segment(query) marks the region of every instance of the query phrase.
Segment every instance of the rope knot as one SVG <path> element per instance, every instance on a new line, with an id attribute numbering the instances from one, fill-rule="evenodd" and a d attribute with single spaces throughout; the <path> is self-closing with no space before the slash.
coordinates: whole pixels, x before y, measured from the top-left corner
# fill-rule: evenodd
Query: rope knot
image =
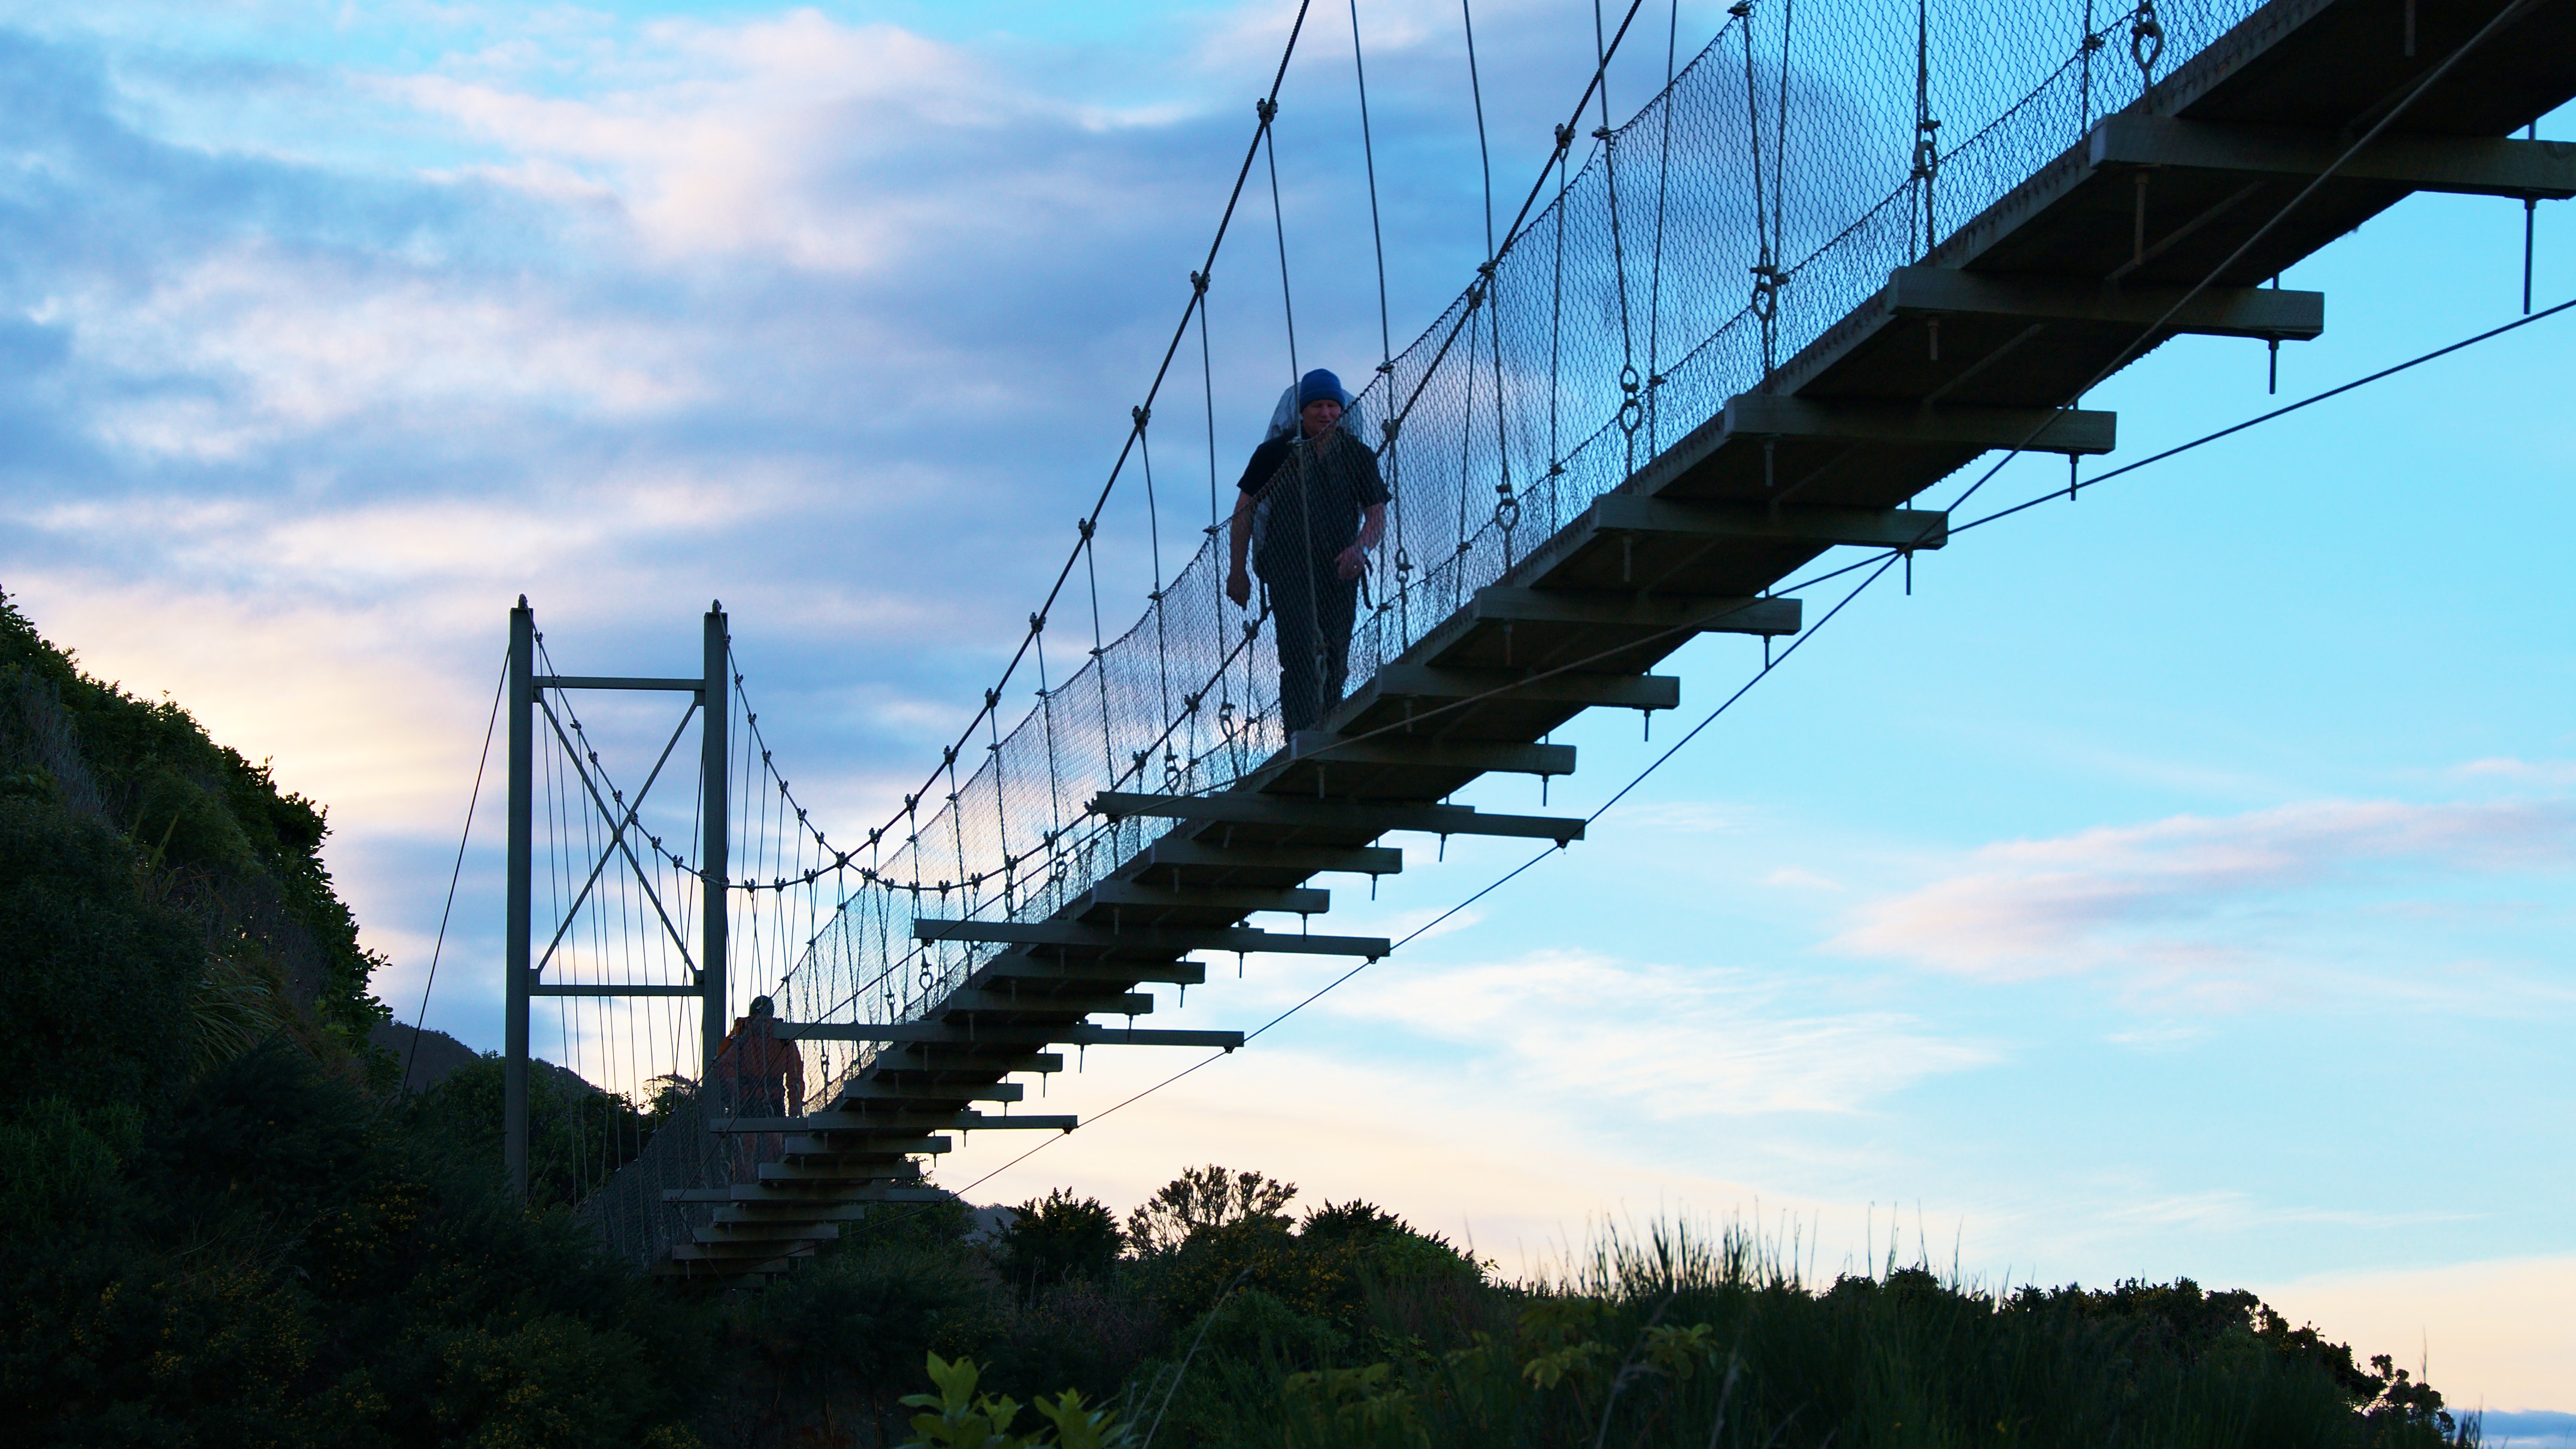
<path id="1" fill-rule="evenodd" d="M 1076 521 L 1080 539 L 1086 543 L 1092 539 L 1096 526 L 1097 520 L 1092 518 L 1087 518 Z"/>
<path id="2" fill-rule="evenodd" d="M 1131 417 L 1136 428 L 1141 431 L 1147 427 L 1150 421 L 1151 413 L 1150 406 L 1138 405 L 1131 408 Z"/>
<path id="3" fill-rule="evenodd" d="M 1277 102 L 1266 98 L 1256 101 L 1256 114 L 1261 124 L 1266 127 L 1274 120 L 1278 110 Z"/>
<path id="4" fill-rule="evenodd" d="M 1560 156 L 1568 151 L 1576 133 L 1575 127 L 1570 123 L 1557 125 L 1554 129 L 1556 151 Z"/>
<path id="5" fill-rule="evenodd" d="M 1753 7 L 1749 0 L 1737 0 L 1729 7 L 1728 14 L 1738 19 L 1747 19 L 1752 15 Z"/>
<path id="6" fill-rule="evenodd" d="M 1029 617 L 1030 630 L 1033 634 L 1042 632 L 1045 625 L 1045 617 L 1042 613 L 1032 612 Z"/>
<path id="7" fill-rule="evenodd" d="M 1614 133 L 1606 124 L 1595 128 L 1591 134 L 1594 139 L 1607 142 L 1613 139 Z"/>
<path id="8" fill-rule="evenodd" d="M 1204 295 L 1209 287 L 1211 279 L 1208 274 L 1194 269 L 1189 273 L 1194 294 Z"/>

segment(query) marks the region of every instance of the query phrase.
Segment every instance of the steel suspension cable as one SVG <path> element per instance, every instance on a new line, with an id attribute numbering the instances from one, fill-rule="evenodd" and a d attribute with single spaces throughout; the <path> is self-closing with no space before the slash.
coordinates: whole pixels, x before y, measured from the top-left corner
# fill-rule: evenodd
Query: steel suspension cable
<path id="1" fill-rule="evenodd" d="M 2077 488 L 2096 487 L 2113 479 L 2252 428 L 2576 308 L 2576 297 L 2454 342 L 2203 435 L 2081 481 Z M 1947 530 L 1952 537 L 2066 496 L 2064 491 L 2052 487 L 2049 491 Z"/>
<path id="2" fill-rule="evenodd" d="M 1781 666 L 1901 558 L 1900 550 L 1888 550 L 1782 588 L 1796 589 L 1869 568 L 1871 572 L 1774 660 L 1769 660 L 1739 688 L 1586 817 L 1587 825 L 1602 817 Z M 2576 308 L 2576 297 L 2561 303 L 2178 445 L 2099 477 L 2093 484 L 2136 470 Z M 1390 944 L 1390 954 L 1424 935 L 1562 850 L 1550 845 Z M 1229 1055 L 1218 1051 L 1085 1118 L 1089 1125 L 1153 1095 Z M 1356 965 L 1244 1036 L 1246 1045 L 1387 956 Z M 1065 1139 L 1059 1133 L 952 1191 L 961 1196 Z M 1953 529 L 1953 535 L 2018 514 L 2058 497 L 2056 490 Z"/>
<path id="3" fill-rule="evenodd" d="M 2140 347 L 2233 267 L 2344 166 L 2379 137 L 2440 79 L 2491 35 L 2528 9 L 2533 0 L 2511 0 L 2447 57 L 2387 103 L 2381 116 L 2222 260 L 2205 273 L 2116 354 L 2069 394 L 2068 408 L 2138 354 Z M 1952 511 L 1975 495 L 2007 465 L 2028 450 L 2048 425 L 2045 419 L 1962 492 L 1949 506 Z M 2069 484 L 2070 498 L 2079 485 Z"/>
<path id="4" fill-rule="evenodd" d="M 1578 118 L 1593 102 L 1593 98 L 1604 91 L 1607 64 L 1614 58 L 1642 6 L 1643 0 L 1633 0 L 1616 32 L 1603 39 L 1596 37 L 1596 68 L 1576 102 L 1573 114 Z M 1269 114 L 1264 114 L 1264 127 L 1258 131 L 1243 161 L 1219 231 L 1218 241 L 1211 245 L 1211 260 L 1238 203 L 1243 185 L 1248 179 L 1249 169 L 1256 153 L 1264 153 L 1273 157 L 1272 169 L 1275 176 L 1275 148 L 1268 133 Z M 1545 184 L 1547 167 L 1542 165 L 1541 171 L 1515 217 L 1512 227 L 1503 240 L 1500 251 L 1508 251 L 1519 235 Z M 1430 373 L 1437 370 L 1438 358 L 1434 357 L 1433 364 L 1402 405 L 1385 423 L 1391 439 L 1395 430 L 1408 415 L 1430 380 Z M 1293 55 L 1294 42 L 1302 27 L 1306 12 L 1301 5 L 1296 26 L 1292 31 L 1288 48 L 1284 51 L 1278 72 L 1274 76 L 1271 93 L 1273 101 L 1265 101 L 1258 110 L 1275 115 L 1275 97 L 1289 58 Z M 1033 617 L 1032 633 L 1024 637 L 1003 675 L 1005 681 L 1019 664 L 1031 652 L 1038 628 L 1042 626 L 1045 615 L 1041 612 Z M 1156 376 L 1155 385 L 1157 391 L 1167 372 L 1172 357 L 1186 331 L 1189 318 L 1186 312 L 1181 327 L 1177 329 Z M 1078 545 L 1074 556 L 1068 557 L 1048 598 L 1050 609 L 1059 595 L 1077 557 L 1089 557 L 1083 545 Z M 1569 140 L 1572 126 L 1560 129 L 1560 150 L 1550 156 L 1549 163 L 1557 168 L 1560 190 L 1564 186 L 1567 173 L 1562 145 Z M 1138 440 L 1131 429 L 1127 447 L 1122 448 L 1119 461 L 1122 468 L 1128 454 L 1135 449 Z M 1114 487 L 1118 471 L 1114 468 L 1110 481 L 1104 485 L 1100 501 L 1104 504 L 1110 488 Z M 1193 296 L 1193 310 L 1200 309 L 1205 287 L 1196 287 Z M 1205 366 L 1205 348 L 1206 324 L 1203 309 L 1200 313 L 1203 343 L 1203 374 L 1209 371 Z M 1248 651 L 1232 650 L 1228 654 L 1242 654 L 1247 671 L 1252 666 Z M 1279 237 L 1283 254 L 1283 292 L 1285 292 L 1284 223 Z M 991 702 L 996 696 L 996 691 L 988 691 L 987 709 L 994 707 Z M 1107 703 L 1105 693 L 1102 702 L 1105 724 Z M 1115 758 L 1109 758 L 1109 767 L 1116 773 Z M 1274 190 L 1274 215 L 1278 215 L 1276 194 Z M 1235 737 L 1239 746 L 1245 737 L 1238 733 Z M 1440 351 L 1445 354 L 1450 343 L 1444 342 Z M 970 723 L 969 728 L 981 721 L 980 711 L 977 720 Z M 1091 542 L 1087 534 L 1081 544 L 1086 545 Z M 1454 328 L 1449 340 L 1454 342 L 1456 333 Z M 1551 472 L 1562 470 L 1552 463 Z M 848 853 L 844 852 L 838 858 L 845 861 Z M 1094 510 L 1095 518 L 1100 505 L 1096 502 Z M 1208 407 L 1212 415 L 1212 395 Z M 1559 225 L 1562 229 L 1562 214 L 1560 210 Z M 1245 723 L 1251 724 L 1251 717 L 1247 715 Z M 850 902 L 844 901 L 841 908 L 845 909 Z M 1553 416 L 1551 432 L 1555 432 Z M 908 804 L 906 810 L 907 815 L 912 807 Z M 1096 638 L 1099 629 L 1095 623 Z M 1086 519 L 1086 526 L 1093 521 Z M 1606 112 L 1606 96 L 1603 103 Z M 918 797 L 907 797 L 909 801 Z M 1096 599 L 1096 581 L 1094 591 Z"/>
<path id="5" fill-rule="evenodd" d="M 1597 820 L 1669 761 L 1679 750 L 1739 702 L 1894 565 L 1894 554 L 1881 558 L 1877 570 L 1857 584 L 1788 649 L 1762 667 L 1688 733 L 1640 771 L 1585 818 L 1587 824 Z M 1388 955 L 1371 958 L 1348 969 L 1244 1035 L 1245 1046 L 1410 943 L 1422 937 L 1550 857 L 1562 853 L 1564 846 L 1550 845 L 1389 944 Z M 1219 1050 L 1083 1119 L 1088 1126 L 1171 1086 L 1232 1054 Z M 1056 1134 L 950 1192 L 959 1197 L 1065 1139 L 1069 1134 Z"/>
<path id="6" fill-rule="evenodd" d="M 1206 273 L 1194 271 L 1191 275 L 1201 342 L 1203 385 L 1208 462 L 1210 517 L 1208 531 L 1212 537 L 1221 526 L 1219 503 L 1219 477 L 1213 407 L 1213 375 L 1205 296 L 1210 280 Z"/>
<path id="7" fill-rule="evenodd" d="M 1672 0 L 1669 7 L 1666 85 L 1659 96 L 1662 107 L 1655 227 L 1650 282 L 1646 423 L 1650 456 L 1660 452 L 1660 390 L 1665 380 L 1660 371 L 1660 328 L 1661 266 L 1663 258 L 1670 173 L 1671 139 L 1674 118 L 1672 89 L 1677 65 L 1678 0 Z"/>
<path id="8" fill-rule="evenodd" d="M 1382 345 L 1379 372 L 1383 375 L 1391 372 L 1391 329 L 1386 272 L 1365 73 L 1356 0 L 1348 0 L 1360 118 L 1362 126 L 1364 159 L 1369 192 L 1373 242 L 1375 249 Z"/>
<path id="9" fill-rule="evenodd" d="M 1461 0 L 1462 26 L 1464 30 L 1471 82 L 1471 95 L 1477 126 L 1483 194 L 1483 216 L 1485 251 L 1489 259 L 1494 256 L 1492 177 L 1486 121 L 1481 102 L 1481 85 L 1472 22 L 1471 0 Z"/>
<path id="10" fill-rule="evenodd" d="M 1284 213 L 1282 209 L 1275 153 L 1275 118 L 1277 107 L 1275 102 L 1265 102 L 1260 117 L 1274 213 L 1274 226 L 1277 242 L 1286 332 L 1291 370 L 1290 374 L 1292 388 L 1302 375 L 1298 359 L 1289 266 L 1284 237 Z"/>
<path id="11" fill-rule="evenodd" d="M 1255 161 L 1262 155 L 1269 130 L 1266 118 L 1248 145 L 1198 276 L 1212 277 L 1213 265 L 1227 235 Z M 1146 408 L 1153 405 L 1206 294 L 1205 286 L 1197 286 L 1169 341 L 1143 401 Z M 1301 0 L 1261 109 L 1275 112 L 1277 97 L 1313 0 Z M 1089 530 L 1065 558 L 1041 608 L 1031 617 L 1041 622 L 1050 612 L 1088 547 Z M 1132 427 L 1086 518 L 1095 526 L 1138 439 Z M 1031 650 L 1040 624 L 1033 624 L 1005 666 L 991 696 L 996 698 Z M 962 730 L 956 743 L 962 747 L 983 723 L 981 711 Z M 878 829 L 891 830 L 905 812 L 899 812 Z M 921 786 L 925 793 L 940 773 L 935 768 Z"/>
<path id="12" fill-rule="evenodd" d="M 425 1027 L 425 1017 L 457 891 L 491 745 L 497 726 L 497 715 L 507 680 L 508 664 L 506 652 L 496 687 L 474 781 L 438 929 L 414 1026 L 414 1035 L 407 1048 L 401 1090 L 408 1094 L 412 1067 L 416 1061 L 419 1038 Z"/>
<path id="13" fill-rule="evenodd" d="M 1617 173 L 1615 134 L 1610 125 L 1606 73 L 1609 56 L 1602 34 L 1601 0 L 1594 0 L 1600 124 L 1594 132 L 1603 162 L 1610 228 L 1612 261 L 1621 326 L 1622 366 L 1619 380 L 1623 397 L 1619 415 L 1627 443 L 1626 472 L 1632 475 L 1636 469 L 1635 449 L 1637 425 L 1642 419 L 1641 380 L 1634 365 L 1629 279 L 1627 275 Z"/>

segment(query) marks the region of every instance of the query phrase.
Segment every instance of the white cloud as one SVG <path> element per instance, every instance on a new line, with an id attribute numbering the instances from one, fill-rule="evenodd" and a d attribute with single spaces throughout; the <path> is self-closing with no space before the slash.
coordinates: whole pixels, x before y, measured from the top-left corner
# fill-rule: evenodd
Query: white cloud
<path id="1" fill-rule="evenodd" d="M 104 440 L 147 455 L 202 462 L 244 460 L 285 441 L 341 426 L 363 416 L 436 413 L 453 425 L 525 410 L 631 420 L 713 397 L 694 329 L 635 316 L 573 311 L 561 294 L 505 278 L 467 282 L 450 272 L 291 253 L 268 241 L 253 241 L 183 264 L 135 296 L 93 288 L 63 300 L 82 362 L 116 375 L 192 379 L 193 387 L 149 389 L 97 412 L 94 427 Z"/>
<path id="2" fill-rule="evenodd" d="M 1899 958 L 1981 980 L 2016 981 L 2113 969 L 2223 992 L 2260 969 L 2286 897 L 2323 884 L 2346 884 L 2378 871 L 2416 882 L 2428 876 L 2564 870 L 2576 862 L 2576 805 L 2558 800 L 2483 803 L 2313 802 L 2226 817 L 2177 816 L 2143 826 L 2098 828 L 2054 839 L 1996 844 L 1973 852 L 1954 875 L 1865 904 L 1829 946 L 1845 954 Z"/>
<path id="3" fill-rule="evenodd" d="M 805 8 L 735 26 L 672 20 L 647 24 L 606 67 L 611 87 L 582 97 L 543 93 L 546 75 L 475 66 L 476 79 L 449 74 L 386 75 L 368 83 L 385 97 L 449 120 L 513 158 L 485 172 L 539 195 L 570 198 L 615 197 L 651 251 L 666 259 L 753 253 L 820 272 L 878 272 L 925 253 L 969 220 L 1099 211 L 1115 203 L 1083 180 L 1083 167 L 1039 139 L 1049 132 L 1108 130 L 1129 120 L 1113 111 L 1050 96 L 994 69 L 983 57 L 889 24 L 845 25 Z M 972 156 L 976 185 L 959 188 L 957 170 L 936 163 Z"/>
<path id="4" fill-rule="evenodd" d="M 1625 1110 L 1664 1120 L 1787 1112 L 1856 1113 L 1927 1077 L 1981 1066 L 1998 1059 L 1988 1047 L 1943 1037 L 1907 1014 L 1880 1010 L 1837 1012 L 1790 1005 L 1791 993 L 1769 973 L 1631 962 L 1593 953 L 1548 950 L 1503 963 L 1394 971 L 1361 977 L 1326 1000 L 1332 1012 L 1466 1048 L 1484 1072 L 1509 1080 L 1579 1069 L 1587 1097 L 1617 1099 Z"/>
<path id="5" fill-rule="evenodd" d="M 2576 760 L 2526 760 L 2510 757 L 2488 757 L 2458 765 L 2450 772 L 2458 777 L 2475 780 L 2490 780 L 2528 787 L 2563 787 L 2576 785 Z"/>

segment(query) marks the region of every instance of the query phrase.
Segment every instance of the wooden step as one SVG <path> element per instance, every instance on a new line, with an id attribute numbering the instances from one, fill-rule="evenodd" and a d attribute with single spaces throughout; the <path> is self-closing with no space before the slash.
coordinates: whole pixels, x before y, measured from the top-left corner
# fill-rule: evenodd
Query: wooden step
<path id="1" fill-rule="evenodd" d="M 920 941 L 965 941 L 1123 952 L 1174 957 L 1196 951 L 1360 956 L 1375 959 L 1389 950 L 1386 938 L 1313 935 L 1245 928 L 1146 927 L 1124 930 L 1108 926 L 1059 919 L 1027 922 L 914 919 L 913 936 Z M 905 1026 L 853 1028 L 863 1033 L 892 1032 L 896 1035 L 863 1035 L 839 1039 L 864 1040 L 941 1040 L 947 1038 L 904 1035 Z"/>
<path id="2" fill-rule="evenodd" d="M 1092 799 L 1089 809 L 1108 818 L 1157 817 L 1194 821 L 1361 833 L 1372 837 L 1393 831 L 1557 840 L 1561 844 L 1582 838 L 1585 822 L 1579 819 L 1491 814 L 1460 806 L 1378 804 L 1326 799 L 1319 800 L 1240 792 L 1201 796 L 1103 792 Z"/>

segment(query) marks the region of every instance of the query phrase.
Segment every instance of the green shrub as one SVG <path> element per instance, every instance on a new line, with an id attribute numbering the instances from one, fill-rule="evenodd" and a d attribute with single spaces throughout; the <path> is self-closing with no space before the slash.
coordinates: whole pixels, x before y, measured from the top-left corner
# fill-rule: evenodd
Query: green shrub
<path id="1" fill-rule="evenodd" d="M 1095 1278 L 1107 1272 L 1127 1243 L 1113 1211 L 1097 1200 L 1057 1189 L 1043 1198 L 1021 1203 L 999 1237 L 1000 1265 L 1007 1280 L 1027 1291 L 1077 1276 Z"/>

